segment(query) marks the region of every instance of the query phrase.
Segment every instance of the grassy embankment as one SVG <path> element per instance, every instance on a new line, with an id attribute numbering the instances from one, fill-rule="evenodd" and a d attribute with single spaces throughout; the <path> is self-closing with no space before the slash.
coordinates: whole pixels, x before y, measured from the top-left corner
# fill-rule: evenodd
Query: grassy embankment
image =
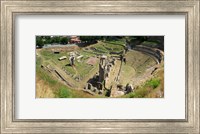
<path id="1" fill-rule="evenodd" d="M 155 74 L 153 78 L 147 81 L 143 84 L 135 88 L 134 92 L 132 92 L 121 97 L 128 98 L 157 98 L 164 97 L 164 70 L 163 65 Z"/>
<path id="2" fill-rule="evenodd" d="M 46 98 L 65 98 L 87 98 L 94 97 L 94 96 L 87 94 L 82 91 L 74 90 L 68 87 L 62 83 L 57 80 L 53 77 L 46 71 L 41 68 L 42 60 L 40 57 L 37 57 L 36 68 L 36 97 L 41 98 L 45 97 Z M 47 95 L 48 91 L 50 93 Z"/>

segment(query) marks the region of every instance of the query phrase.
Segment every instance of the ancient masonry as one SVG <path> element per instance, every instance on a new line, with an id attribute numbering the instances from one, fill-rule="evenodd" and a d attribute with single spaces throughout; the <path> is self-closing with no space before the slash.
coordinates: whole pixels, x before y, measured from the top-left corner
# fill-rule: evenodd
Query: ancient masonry
<path id="1" fill-rule="evenodd" d="M 118 78 L 120 73 L 121 67 L 117 76 L 110 76 L 112 70 L 113 70 L 117 71 L 114 68 L 115 65 L 117 60 L 121 60 L 121 64 L 123 62 L 125 62 L 123 57 L 122 55 L 117 58 L 112 57 L 108 57 L 104 55 L 100 57 L 99 68 L 99 72 L 95 75 L 91 81 L 88 81 L 85 90 L 86 88 L 86 91 L 92 94 L 103 94 L 103 93 L 107 88 L 110 92 L 110 95 L 108 96 L 113 97 L 120 96 L 134 91 L 136 85 L 133 86 L 132 84 L 128 83 L 125 85 L 120 85 L 118 82 Z M 157 64 L 164 60 L 164 56 L 163 52 L 158 50 L 159 49 L 152 49 L 145 47 L 136 47 L 135 50 L 140 51 L 152 56 L 157 62 Z M 114 77 L 116 79 L 111 79 Z M 151 74 L 152 75 L 153 71 Z M 157 67 L 156 68 L 157 70 Z M 155 69 L 154 70 L 155 72 Z"/>
<path id="2" fill-rule="evenodd" d="M 157 62 L 158 64 L 162 61 L 164 60 L 164 55 L 163 51 L 159 50 L 160 49 L 153 48 L 142 46 L 138 46 L 132 49 L 134 49 L 134 50 L 142 52 L 152 56 Z"/>
<path id="3" fill-rule="evenodd" d="M 115 64 L 115 60 L 114 58 L 108 59 L 106 55 L 105 57 L 104 55 L 100 58 L 99 69 L 99 78 L 98 82 L 100 86 L 101 85 L 100 87 L 99 85 L 99 89 L 102 89 L 102 86 L 107 87 L 106 84 L 107 86 L 107 80 L 108 80 L 110 76 L 110 72 L 112 69 L 112 68 Z"/>
<path id="4" fill-rule="evenodd" d="M 110 72 L 115 64 L 115 60 L 116 62 L 115 58 L 108 58 L 108 57 L 104 55 L 100 57 L 99 70 L 98 74 L 94 83 L 93 82 L 93 86 L 92 84 L 88 82 L 86 88 L 86 90 L 90 90 L 99 94 L 102 94 L 104 90 L 105 87 L 107 87 L 106 84 L 107 86 L 107 81 L 108 81 L 110 76 Z"/>

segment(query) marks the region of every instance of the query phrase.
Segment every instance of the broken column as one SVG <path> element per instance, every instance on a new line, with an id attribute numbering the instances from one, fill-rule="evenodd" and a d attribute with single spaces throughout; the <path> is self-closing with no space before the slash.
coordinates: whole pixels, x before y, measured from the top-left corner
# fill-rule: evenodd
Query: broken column
<path id="1" fill-rule="evenodd" d="M 127 94 L 131 92 L 133 92 L 134 88 L 132 84 L 127 84 L 126 87 L 126 91 L 125 89 L 126 93 Z"/>
<path id="2" fill-rule="evenodd" d="M 99 66 L 99 82 L 103 82 L 105 79 L 105 67 L 107 56 L 103 55 L 102 57 L 101 55 Z"/>
<path id="3" fill-rule="evenodd" d="M 70 65 L 73 66 L 75 65 L 75 53 L 74 52 L 70 52 L 69 61 L 70 61 Z"/>

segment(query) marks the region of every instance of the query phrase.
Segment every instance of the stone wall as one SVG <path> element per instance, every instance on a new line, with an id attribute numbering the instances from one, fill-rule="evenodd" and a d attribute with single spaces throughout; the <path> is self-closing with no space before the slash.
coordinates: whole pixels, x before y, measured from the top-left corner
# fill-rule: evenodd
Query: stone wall
<path id="1" fill-rule="evenodd" d="M 133 48 L 133 50 L 140 51 L 144 53 L 148 54 L 154 57 L 157 61 L 159 64 L 163 59 L 164 61 L 164 52 L 161 50 L 155 48 L 151 48 L 140 45 L 141 46 L 135 46 L 137 47 Z"/>

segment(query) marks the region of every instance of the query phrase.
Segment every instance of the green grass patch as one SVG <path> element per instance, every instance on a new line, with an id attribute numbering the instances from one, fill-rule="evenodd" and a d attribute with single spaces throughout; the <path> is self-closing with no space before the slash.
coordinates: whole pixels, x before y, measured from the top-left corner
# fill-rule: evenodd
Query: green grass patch
<path id="1" fill-rule="evenodd" d="M 64 69 L 65 67 L 66 71 L 72 75 L 75 75 L 76 73 L 76 72 L 72 66 L 65 66 Z"/>
<path id="2" fill-rule="evenodd" d="M 119 52 L 124 50 L 124 45 L 116 43 L 117 42 L 106 42 L 106 43 L 105 47 L 110 49 L 109 53 L 110 52 L 112 51 Z"/>
<path id="3" fill-rule="evenodd" d="M 49 51 L 45 50 L 43 50 L 42 49 L 41 54 L 44 58 L 46 60 L 50 60 L 53 55 L 53 53 Z"/>
<path id="4" fill-rule="evenodd" d="M 97 50 L 92 51 L 98 54 L 103 54 L 101 53 L 105 54 L 109 54 L 109 53 L 114 51 L 115 52 L 120 52 L 124 50 L 124 46 L 122 42 L 120 41 L 107 41 L 103 42 L 99 42 L 91 46 L 93 47 Z"/>
<path id="5" fill-rule="evenodd" d="M 89 74 L 89 72 L 95 67 L 90 65 L 88 65 L 87 62 L 86 64 L 84 60 L 82 63 L 77 62 L 75 68 L 76 66 L 77 71 L 78 69 L 78 74 L 82 77 L 84 77 Z M 96 65 L 95 64 L 95 66 L 96 66 Z"/>
<path id="6" fill-rule="evenodd" d="M 36 75 L 47 83 L 51 85 L 54 85 L 58 82 L 56 80 L 52 79 L 50 75 L 49 75 L 43 70 L 39 64 L 36 64 Z"/>
<path id="7" fill-rule="evenodd" d="M 150 92 L 145 88 L 141 88 L 136 91 L 130 93 L 126 95 L 124 95 L 128 98 L 143 98 Z"/>
<path id="8" fill-rule="evenodd" d="M 71 92 L 64 87 L 60 87 L 58 94 L 58 97 L 61 98 L 70 98 L 71 96 Z"/>
<path id="9" fill-rule="evenodd" d="M 154 48 L 158 46 L 158 42 L 154 41 L 146 41 L 142 42 L 142 44 L 143 46 L 152 47 Z"/>
<path id="10" fill-rule="evenodd" d="M 86 59 L 92 56 L 96 56 L 94 55 L 96 54 L 91 51 L 81 50 L 80 53 L 82 55 L 84 55 L 83 59 Z"/>
<path id="11" fill-rule="evenodd" d="M 106 41 L 104 42 L 116 45 L 124 46 L 124 41 L 122 40 L 115 40 L 111 41 Z"/>
<path id="12" fill-rule="evenodd" d="M 42 63 L 42 58 L 40 57 L 36 57 L 36 66 L 39 65 L 43 64 Z"/>
<path id="13" fill-rule="evenodd" d="M 157 88 L 160 84 L 160 79 L 154 78 L 152 78 L 152 79 L 146 82 L 145 86 L 149 86 L 153 88 L 153 89 Z"/>

